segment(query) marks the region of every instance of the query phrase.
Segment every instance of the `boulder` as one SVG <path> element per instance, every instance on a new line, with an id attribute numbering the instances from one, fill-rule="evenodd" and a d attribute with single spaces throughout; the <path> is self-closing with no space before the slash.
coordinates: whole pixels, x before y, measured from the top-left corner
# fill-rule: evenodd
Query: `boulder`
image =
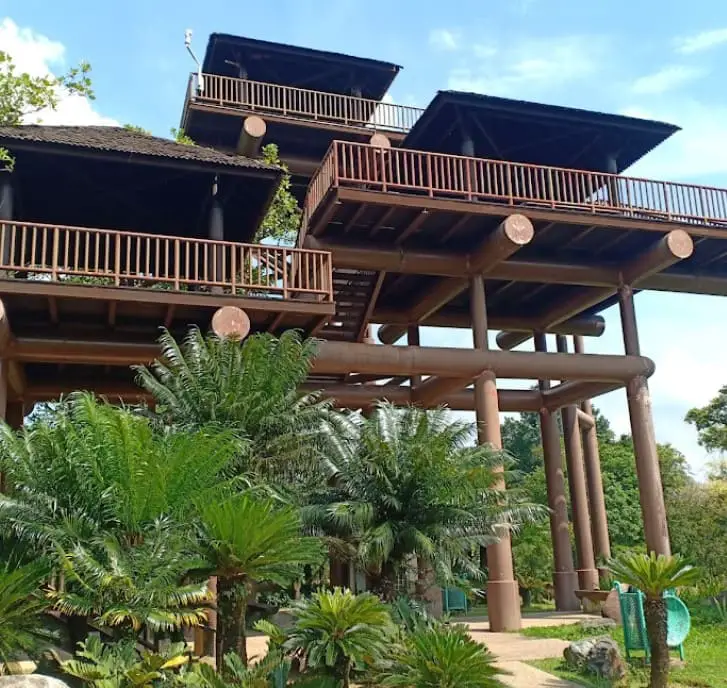
<path id="1" fill-rule="evenodd" d="M 569 667 L 584 672 L 612 681 L 618 680 L 624 677 L 626 673 L 626 666 L 620 652 L 618 644 L 609 636 L 596 637 L 572 642 L 564 651 L 564 658 Z"/>
<path id="2" fill-rule="evenodd" d="M 586 666 L 586 671 L 609 681 L 617 681 L 623 678 L 626 674 L 626 665 L 621 655 L 619 646 L 611 637 L 604 637 L 598 639 L 588 655 Z"/>
<path id="3" fill-rule="evenodd" d="M 67 684 L 59 679 L 53 677 L 36 674 L 29 674 L 27 675 L 22 675 L 0 676 L 0 688 L 69 688 Z"/>
<path id="4" fill-rule="evenodd" d="M 584 670 L 586 667 L 588 656 L 590 652 L 596 644 L 597 638 L 588 638 L 572 642 L 564 650 L 563 655 L 568 666 L 577 670 Z"/>

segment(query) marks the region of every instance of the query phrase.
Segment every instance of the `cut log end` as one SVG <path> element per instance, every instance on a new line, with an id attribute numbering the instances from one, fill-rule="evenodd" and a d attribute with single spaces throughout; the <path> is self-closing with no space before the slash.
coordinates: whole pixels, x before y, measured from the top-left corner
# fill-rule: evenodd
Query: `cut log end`
<path id="1" fill-rule="evenodd" d="M 667 236 L 667 245 L 674 256 L 678 258 L 683 259 L 690 257 L 693 251 L 694 245 L 690 236 L 686 231 L 679 229 L 670 232 Z"/>
<path id="2" fill-rule="evenodd" d="M 250 321 L 248 316 L 245 311 L 237 307 L 231 306 L 225 306 L 217 310 L 214 314 L 212 320 L 212 329 L 215 334 L 222 339 L 231 339 L 242 340 L 247 336 L 250 330 Z"/>
<path id="3" fill-rule="evenodd" d="M 391 144 L 390 140 L 386 135 L 379 133 L 374 133 L 370 138 L 369 143 L 370 145 L 382 148 L 390 148 Z"/>
<path id="4" fill-rule="evenodd" d="M 528 244 L 532 239 L 534 235 L 534 229 L 531 221 L 526 216 L 516 213 L 506 218 L 503 224 L 503 230 L 508 239 L 514 244 L 521 246 Z"/>

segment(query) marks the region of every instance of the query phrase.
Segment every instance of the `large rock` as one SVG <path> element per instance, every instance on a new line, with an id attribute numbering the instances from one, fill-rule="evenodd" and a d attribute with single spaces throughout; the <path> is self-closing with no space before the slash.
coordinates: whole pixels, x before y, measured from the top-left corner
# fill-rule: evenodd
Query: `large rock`
<path id="1" fill-rule="evenodd" d="M 569 646 L 564 649 L 564 658 L 569 667 L 579 670 L 584 670 L 586 667 L 588 656 L 590 652 L 596 644 L 597 638 L 587 638 L 585 639 L 571 642 Z"/>
<path id="2" fill-rule="evenodd" d="M 67 684 L 59 679 L 53 677 L 36 674 L 31 674 L 27 675 L 18 675 L 4 676 L 0 677 L 0 688 L 69 688 Z"/>
<path id="3" fill-rule="evenodd" d="M 599 639 L 589 653 L 587 660 L 586 669 L 588 672 L 610 681 L 617 681 L 623 678 L 626 674 L 626 665 L 621 655 L 619 646 L 611 637 L 604 637 Z"/>
<path id="4" fill-rule="evenodd" d="M 596 638 L 590 638 L 573 642 L 564 650 L 564 657 L 567 665 L 579 671 L 583 671 L 611 681 L 618 680 L 624 677 L 626 673 L 626 666 L 621 655 L 618 644 L 608 635 Z"/>

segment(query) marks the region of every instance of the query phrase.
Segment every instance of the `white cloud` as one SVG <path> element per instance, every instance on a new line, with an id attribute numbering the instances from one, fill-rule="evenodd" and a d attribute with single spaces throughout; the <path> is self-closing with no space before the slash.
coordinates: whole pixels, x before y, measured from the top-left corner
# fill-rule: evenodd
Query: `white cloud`
<path id="1" fill-rule="evenodd" d="M 678 53 L 685 54 L 691 54 L 712 49 L 727 42 L 727 28 L 720 28 L 705 31 L 689 36 L 677 38 L 675 41 L 675 48 Z"/>
<path id="2" fill-rule="evenodd" d="M 488 50 L 477 55 L 482 60 L 471 66 L 459 67 L 450 72 L 448 85 L 451 89 L 522 98 L 528 97 L 576 82 L 594 74 L 598 68 L 604 42 L 597 38 L 584 36 L 562 36 L 554 38 L 523 40 L 509 43 L 505 46 L 487 46 Z"/>
<path id="3" fill-rule="evenodd" d="M 657 72 L 636 79 L 632 85 L 631 90 L 633 93 L 641 95 L 654 95 L 661 94 L 678 88 L 690 82 L 700 78 L 706 74 L 705 70 L 700 68 L 681 65 L 674 65 L 665 67 Z"/>
<path id="4" fill-rule="evenodd" d="M 436 50 L 447 51 L 456 51 L 459 47 L 459 34 L 448 29 L 441 28 L 431 30 L 429 34 L 429 45 Z"/>
<path id="5" fill-rule="evenodd" d="M 0 23 L 0 47 L 12 57 L 18 72 L 26 72 L 32 76 L 47 76 L 58 70 L 64 70 L 68 66 L 65 61 L 66 50 L 64 45 L 26 27 L 19 27 L 11 18 L 5 18 Z M 61 93 L 57 109 L 41 111 L 28 118 L 28 122 L 38 122 L 55 125 L 118 125 L 118 122 L 97 112 L 89 99 L 80 96 Z"/>
<path id="6" fill-rule="evenodd" d="M 710 105 L 687 97 L 675 99 L 658 106 L 648 108 L 636 105 L 622 109 L 622 114 L 668 122 L 678 125 L 683 128 L 631 168 L 628 173 L 658 179 L 687 181 L 718 174 L 727 174 L 727 105 Z"/>

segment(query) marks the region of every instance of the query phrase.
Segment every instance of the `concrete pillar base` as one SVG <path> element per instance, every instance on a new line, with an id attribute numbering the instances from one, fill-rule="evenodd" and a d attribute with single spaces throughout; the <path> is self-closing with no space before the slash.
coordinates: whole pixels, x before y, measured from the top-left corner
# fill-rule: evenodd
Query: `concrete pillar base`
<path id="1" fill-rule="evenodd" d="M 599 589 L 599 578 L 597 569 L 593 568 L 576 569 L 580 589 L 585 590 L 595 590 Z"/>
<path id="2" fill-rule="evenodd" d="M 556 611 L 581 611 L 581 605 L 580 600 L 576 597 L 575 592 L 578 588 L 578 577 L 575 571 L 561 572 L 555 571 L 553 575 Z"/>
<path id="3" fill-rule="evenodd" d="M 493 632 L 504 632 L 521 630 L 521 616 L 519 590 L 517 582 L 513 581 L 489 581 L 487 585 L 487 609 L 489 624 L 489 630 Z"/>

